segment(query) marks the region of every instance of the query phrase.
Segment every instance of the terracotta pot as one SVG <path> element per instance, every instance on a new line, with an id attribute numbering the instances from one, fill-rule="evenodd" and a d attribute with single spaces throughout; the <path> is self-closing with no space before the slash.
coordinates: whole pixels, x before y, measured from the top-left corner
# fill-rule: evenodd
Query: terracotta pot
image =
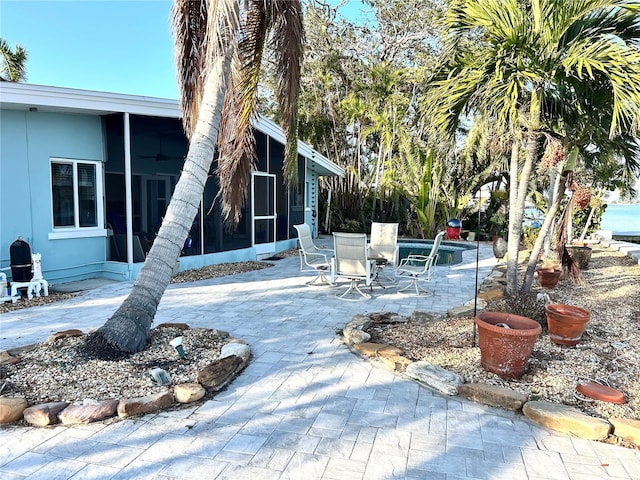
<path id="1" fill-rule="evenodd" d="M 481 351 L 481 364 L 485 369 L 502 377 L 511 378 L 518 378 L 523 375 L 537 338 L 542 330 L 539 323 L 529 318 L 502 312 L 480 312 L 474 320 L 478 328 L 479 338 L 479 347 Z M 499 324 L 510 327 L 499 326 Z"/>
<path id="2" fill-rule="evenodd" d="M 555 288 L 559 280 L 562 273 L 562 269 L 555 268 L 540 268 L 536 270 L 538 274 L 538 278 L 539 282 L 542 287 L 551 289 Z"/>
<path id="3" fill-rule="evenodd" d="M 580 340 L 590 316 L 589 311 L 575 306 L 563 304 L 550 304 L 545 306 L 549 332 L 551 341 L 557 344 L 571 346 L 576 345 Z"/>
<path id="4" fill-rule="evenodd" d="M 572 260 L 577 264 L 580 269 L 587 269 L 591 256 L 592 252 L 592 248 L 586 246 L 576 245 L 571 245 L 566 247 Z"/>

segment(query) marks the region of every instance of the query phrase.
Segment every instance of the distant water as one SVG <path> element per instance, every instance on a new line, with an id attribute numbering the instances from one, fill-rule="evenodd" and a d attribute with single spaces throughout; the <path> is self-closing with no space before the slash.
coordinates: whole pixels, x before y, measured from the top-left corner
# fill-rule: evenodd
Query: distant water
<path id="1" fill-rule="evenodd" d="M 603 230 L 610 230 L 614 233 L 631 233 L 640 234 L 640 204 L 609 204 L 603 215 L 600 228 Z"/>

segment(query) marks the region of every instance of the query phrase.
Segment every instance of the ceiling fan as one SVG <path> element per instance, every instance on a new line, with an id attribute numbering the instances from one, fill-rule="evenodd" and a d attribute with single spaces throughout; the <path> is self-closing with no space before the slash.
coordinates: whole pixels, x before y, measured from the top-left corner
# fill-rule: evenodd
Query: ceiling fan
<path id="1" fill-rule="evenodd" d="M 182 160 L 184 160 L 184 156 L 176 156 L 168 155 L 163 152 L 162 137 L 163 136 L 159 136 L 159 148 L 158 152 L 154 155 L 138 155 L 139 158 L 155 159 L 157 161 Z"/>

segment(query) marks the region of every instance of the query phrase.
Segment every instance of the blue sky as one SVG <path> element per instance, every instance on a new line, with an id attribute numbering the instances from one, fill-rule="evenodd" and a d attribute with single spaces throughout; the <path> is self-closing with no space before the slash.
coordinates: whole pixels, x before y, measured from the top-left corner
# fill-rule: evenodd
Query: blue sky
<path id="1" fill-rule="evenodd" d="M 170 30 L 169 16 L 172 0 L 0 0 L 0 36 L 6 40 L 13 49 L 18 43 L 27 50 L 29 56 L 26 65 L 28 83 L 177 99 L 178 94 L 173 63 L 173 41 Z M 358 0 L 350 0 L 344 11 L 345 15 L 357 17 L 362 6 Z"/>

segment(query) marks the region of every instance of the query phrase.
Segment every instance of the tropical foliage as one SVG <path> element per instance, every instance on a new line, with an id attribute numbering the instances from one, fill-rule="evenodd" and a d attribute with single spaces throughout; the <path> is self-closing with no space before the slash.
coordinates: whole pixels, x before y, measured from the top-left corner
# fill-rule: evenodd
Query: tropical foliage
<path id="1" fill-rule="evenodd" d="M 28 55 L 25 49 L 21 45 L 16 45 L 14 50 L 12 50 L 7 41 L 1 38 L 0 39 L 0 81 L 22 82 L 26 80 L 26 63 Z"/>
<path id="2" fill-rule="evenodd" d="M 510 166 L 509 243 L 508 256 L 508 289 L 514 293 L 517 282 L 517 260 L 525 202 L 529 193 L 531 173 L 540 158 L 542 133 L 548 132 L 559 139 L 565 152 L 575 149 L 578 161 L 584 161 L 580 153 L 595 149 L 620 155 L 631 169 L 637 171 L 637 161 L 622 148 L 637 130 L 640 117 L 640 66 L 638 6 L 637 2 L 589 0 L 569 2 L 554 0 L 519 1 L 515 0 L 453 0 L 444 19 L 445 60 L 435 76 L 422 109 L 444 133 L 453 136 L 460 124 L 472 115 L 480 115 L 490 119 L 495 129 L 508 137 L 513 145 Z M 550 226 L 568 179 L 563 176 L 568 169 L 558 166 L 559 179 L 555 202 L 550 208 L 539 239 L 532 252 L 523 289 L 529 289 L 543 238 Z M 520 158 L 520 150 L 524 151 L 524 162 Z"/>

